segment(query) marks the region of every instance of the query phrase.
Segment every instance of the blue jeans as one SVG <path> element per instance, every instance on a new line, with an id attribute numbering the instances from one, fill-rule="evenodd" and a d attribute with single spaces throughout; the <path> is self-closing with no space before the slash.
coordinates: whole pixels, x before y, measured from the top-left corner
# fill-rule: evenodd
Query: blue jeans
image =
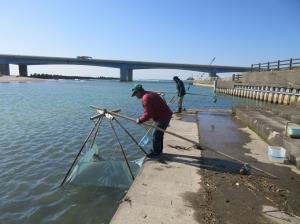
<path id="1" fill-rule="evenodd" d="M 163 150 L 163 142 L 164 132 L 160 131 L 155 129 L 153 133 L 153 149 L 154 153 L 161 154 Z M 156 123 L 156 126 L 162 129 L 166 130 L 167 126 L 168 127 L 170 120 L 166 120 L 168 121 L 160 121 Z"/>

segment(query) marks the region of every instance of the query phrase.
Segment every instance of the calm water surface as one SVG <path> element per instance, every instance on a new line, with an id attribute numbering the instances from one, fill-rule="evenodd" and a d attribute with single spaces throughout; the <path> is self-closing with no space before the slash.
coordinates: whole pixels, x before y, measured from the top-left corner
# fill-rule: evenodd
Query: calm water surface
<path id="1" fill-rule="evenodd" d="M 116 209 L 119 201 L 126 191 L 119 189 L 95 187 L 69 186 L 62 189 L 59 184 L 92 126 L 89 117 L 95 113 L 88 106 L 97 105 L 112 109 L 121 108 L 123 113 L 135 117 L 142 113 L 141 103 L 131 95 L 131 89 L 135 83 L 121 83 L 117 81 L 59 81 L 52 81 L 0 84 L 0 219 L 0 224 L 25 223 L 108 223 Z M 212 89 L 204 87 L 191 87 L 189 92 L 205 94 L 210 96 L 201 96 L 187 95 L 184 104 L 185 108 L 231 108 L 233 104 L 254 102 L 226 96 L 219 96 L 217 102 L 213 104 Z M 107 123 L 105 123 L 97 142 L 99 146 L 108 150 L 116 147 Z M 147 90 L 175 92 L 175 86 L 173 82 L 141 82 Z M 139 152 L 124 134 L 120 133 L 121 139 L 125 146 L 129 157 L 133 159 L 139 156 Z M 144 132 L 143 128 L 124 121 L 122 122 L 137 138 L 141 138 Z M 170 94 L 165 97 L 169 99 L 174 95 Z M 176 109 L 173 104 L 172 109 Z"/>

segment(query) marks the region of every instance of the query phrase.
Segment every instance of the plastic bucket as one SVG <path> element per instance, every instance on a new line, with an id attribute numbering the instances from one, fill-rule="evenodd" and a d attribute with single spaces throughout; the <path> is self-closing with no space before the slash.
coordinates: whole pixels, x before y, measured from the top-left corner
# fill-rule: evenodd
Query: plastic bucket
<path id="1" fill-rule="evenodd" d="M 280 162 L 284 162 L 286 155 L 286 149 L 282 148 L 284 147 L 274 146 L 268 146 L 267 152 L 268 156 L 271 161 Z"/>

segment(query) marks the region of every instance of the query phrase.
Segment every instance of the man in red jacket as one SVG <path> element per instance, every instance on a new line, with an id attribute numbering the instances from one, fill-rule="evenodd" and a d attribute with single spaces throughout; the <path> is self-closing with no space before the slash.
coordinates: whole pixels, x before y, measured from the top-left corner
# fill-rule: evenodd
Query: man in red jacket
<path id="1" fill-rule="evenodd" d="M 144 90 L 142 84 L 137 84 L 132 90 L 132 96 L 136 96 L 137 98 L 142 100 L 143 110 L 144 108 L 144 114 L 139 118 L 136 121 L 137 124 L 143 123 L 147 121 L 152 118 L 156 122 L 156 126 L 160 128 L 165 130 L 168 126 L 172 116 L 172 112 L 169 108 L 164 100 L 156 93 Z M 150 157 L 157 157 L 162 153 L 163 149 L 163 142 L 164 132 L 155 129 L 153 135 L 153 151 L 146 156 Z"/>

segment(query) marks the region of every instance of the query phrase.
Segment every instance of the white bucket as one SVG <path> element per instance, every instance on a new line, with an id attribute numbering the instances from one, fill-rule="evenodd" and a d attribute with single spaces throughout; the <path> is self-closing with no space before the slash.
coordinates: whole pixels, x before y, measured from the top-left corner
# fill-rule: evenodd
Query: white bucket
<path id="1" fill-rule="evenodd" d="M 267 152 L 268 154 L 268 156 L 271 161 L 280 162 L 284 162 L 286 155 L 286 149 L 282 148 L 284 147 L 274 146 L 268 146 Z"/>

